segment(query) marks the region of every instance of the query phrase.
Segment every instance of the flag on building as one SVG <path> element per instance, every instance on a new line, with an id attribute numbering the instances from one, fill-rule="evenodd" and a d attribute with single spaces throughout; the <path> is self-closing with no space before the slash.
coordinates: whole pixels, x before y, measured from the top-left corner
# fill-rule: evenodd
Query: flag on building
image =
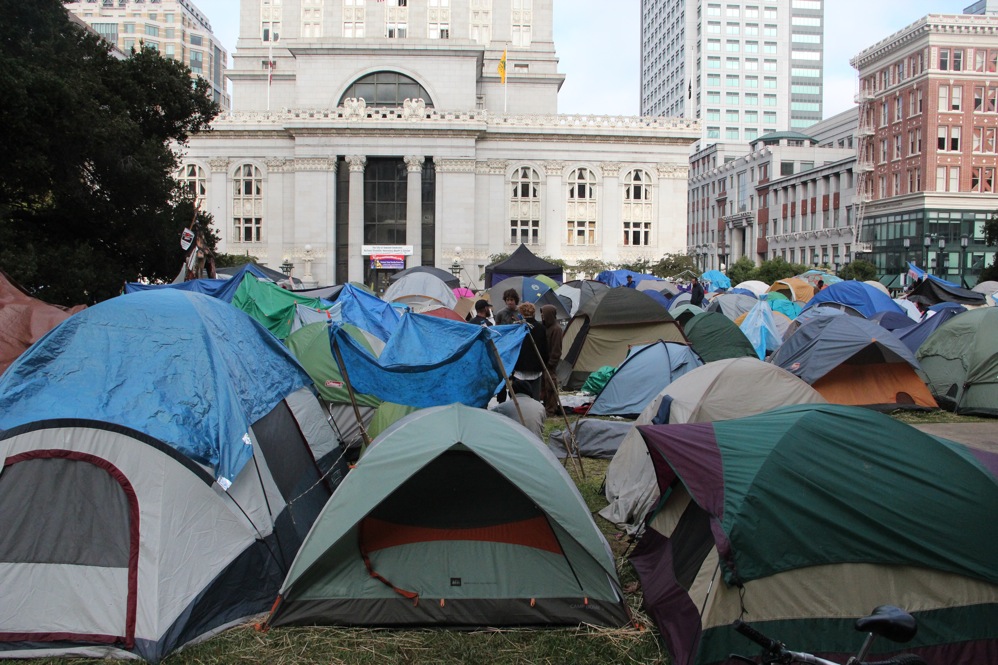
<path id="1" fill-rule="evenodd" d="M 502 85 L 506 83 L 506 73 L 507 53 L 507 49 L 504 48 L 504 51 L 498 65 L 497 71 L 500 76 Z"/>
<path id="2" fill-rule="evenodd" d="M 272 83 L 273 75 L 274 70 L 276 65 L 276 61 L 272 60 L 268 60 L 268 68 L 269 72 L 268 77 L 268 87 L 270 87 Z"/>

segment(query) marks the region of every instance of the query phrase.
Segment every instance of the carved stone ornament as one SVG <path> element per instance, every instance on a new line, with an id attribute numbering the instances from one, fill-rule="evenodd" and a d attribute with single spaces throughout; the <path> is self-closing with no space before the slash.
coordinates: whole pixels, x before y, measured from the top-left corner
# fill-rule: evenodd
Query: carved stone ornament
<path id="1" fill-rule="evenodd" d="M 434 160 L 434 166 L 437 173 L 475 173 L 477 164 L 474 159 L 442 159 L 438 158 Z"/>
<path id="2" fill-rule="evenodd" d="M 675 164 L 666 164 L 662 163 L 657 165 L 657 172 L 660 178 L 687 178 L 689 169 L 688 166 L 686 166 Z"/>
<path id="3" fill-rule="evenodd" d="M 616 177 L 619 175 L 620 167 L 620 163 L 616 162 L 604 162 L 599 165 L 601 169 L 603 177 Z"/>
<path id="4" fill-rule="evenodd" d="M 335 170 L 335 162 L 327 158 L 317 157 L 311 158 L 295 158 L 294 163 L 294 170 L 299 172 L 306 171 L 315 171 L 322 172 Z"/>
<path id="5" fill-rule="evenodd" d="M 362 118 L 366 116 L 366 101 L 362 98 L 348 98 L 344 100 L 344 118 Z"/>
<path id="6" fill-rule="evenodd" d="M 424 117 L 426 108 L 425 102 L 422 98 L 412 99 L 407 98 L 403 102 L 402 118 L 413 120 Z"/>
<path id="7" fill-rule="evenodd" d="M 407 167 L 407 171 L 410 173 L 417 172 L 417 173 L 422 171 L 424 160 L 424 156 L 414 155 L 404 156 L 404 161 Z"/>
<path id="8" fill-rule="evenodd" d="M 561 161 L 547 161 L 543 164 L 546 176 L 556 176 L 564 174 L 565 162 Z"/>
<path id="9" fill-rule="evenodd" d="M 288 160 L 281 158 L 269 158 L 265 162 L 268 172 L 276 173 L 285 171 Z"/>
<path id="10" fill-rule="evenodd" d="M 351 173 L 358 172 L 363 173 L 366 163 L 366 157 L 362 155 L 351 155 L 346 157 L 346 160 L 349 165 L 349 169 Z"/>
<path id="11" fill-rule="evenodd" d="M 223 173 L 227 172 L 229 164 L 229 159 L 225 158 L 216 158 L 209 160 L 209 166 L 211 171 L 215 173 Z"/>

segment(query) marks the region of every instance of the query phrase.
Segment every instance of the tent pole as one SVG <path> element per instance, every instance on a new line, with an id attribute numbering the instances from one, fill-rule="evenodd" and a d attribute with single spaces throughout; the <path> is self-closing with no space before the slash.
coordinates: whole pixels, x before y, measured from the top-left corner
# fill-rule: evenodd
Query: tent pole
<path id="1" fill-rule="evenodd" d="M 526 428 L 526 423 L 513 389 L 512 383 L 506 371 L 500 355 L 492 338 L 488 339 L 489 348 L 503 378 L 509 395 L 513 401 L 515 407 L 521 424 Z"/>
<path id="2" fill-rule="evenodd" d="M 361 455 L 365 452 L 367 447 L 371 445 L 371 439 L 365 428 L 362 417 L 360 413 L 353 388 L 349 378 L 345 364 L 342 359 L 335 334 L 332 334 L 332 348 L 335 358 L 347 387 L 350 399 L 364 444 Z"/>
<path id="3" fill-rule="evenodd" d="M 547 367 L 547 360 L 541 356 L 540 352 L 532 336 L 528 334 L 527 336 L 541 365 L 543 374 L 549 385 L 553 391 L 558 403 L 559 410 L 566 424 L 566 431 L 568 438 L 563 444 L 567 454 L 575 463 L 576 467 L 580 474 L 581 478 L 586 479 L 584 468 L 581 463 L 581 456 L 575 436 L 560 399 L 560 395 L 556 384 Z"/>

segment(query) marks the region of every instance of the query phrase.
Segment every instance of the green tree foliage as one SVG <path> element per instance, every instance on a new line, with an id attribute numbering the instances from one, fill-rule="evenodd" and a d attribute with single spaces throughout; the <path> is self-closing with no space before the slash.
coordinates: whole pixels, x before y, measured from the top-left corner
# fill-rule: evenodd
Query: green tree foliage
<path id="1" fill-rule="evenodd" d="M 762 262 L 758 268 L 754 278 L 767 284 L 771 284 L 776 281 L 804 273 L 809 268 L 802 264 L 790 263 L 781 257 Z"/>
<path id="2" fill-rule="evenodd" d="M 634 272 L 647 274 L 652 272 L 653 268 L 653 265 L 650 259 L 644 258 L 630 263 L 623 263 L 619 264 L 618 268 Z"/>
<path id="3" fill-rule="evenodd" d="M 838 272 L 841 279 L 863 281 L 876 279 L 877 271 L 876 266 L 871 262 L 859 259 L 849 263 Z"/>
<path id="4" fill-rule="evenodd" d="M 573 272 L 587 275 L 589 278 L 593 278 L 601 272 L 613 269 L 613 265 L 604 261 L 597 259 L 583 259 L 577 264 L 570 267 Z"/>
<path id="5" fill-rule="evenodd" d="M 702 274 L 693 255 L 673 253 L 666 253 L 657 263 L 652 266 L 651 273 L 657 276 L 665 278 L 679 275 L 685 271 L 698 275 Z"/>
<path id="6" fill-rule="evenodd" d="M 212 248 L 216 237 L 209 231 L 210 215 L 198 214 L 173 177 L 179 162 L 171 147 L 183 144 L 191 134 L 205 130 L 218 111 L 203 80 L 193 82 L 185 65 L 163 58 L 153 49 L 144 49 L 121 61 L 110 55 L 107 44 L 70 21 L 60 0 L 0 0 L 0 87 L 5 93 L 0 109 L 0 126 L 4 126 L 4 160 L 0 161 L 0 265 L 38 297 L 59 304 L 93 303 L 118 294 L 125 281 L 139 278 L 172 279 L 179 272 L 184 253 L 179 244 L 183 227 L 193 226 Z"/>
<path id="7" fill-rule="evenodd" d="M 984 223 L 984 240 L 986 245 L 991 246 L 998 245 L 998 212 L 996 212 Z M 997 253 L 991 265 L 984 268 L 978 278 L 978 282 L 989 281 L 998 281 L 998 255 Z"/>
<path id="8" fill-rule="evenodd" d="M 746 256 L 742 256 L 735 262 L 728 267 L 726 273 L 733 286 L 745 281 L 756 279 L 756 267 L 754 261 Z"/>

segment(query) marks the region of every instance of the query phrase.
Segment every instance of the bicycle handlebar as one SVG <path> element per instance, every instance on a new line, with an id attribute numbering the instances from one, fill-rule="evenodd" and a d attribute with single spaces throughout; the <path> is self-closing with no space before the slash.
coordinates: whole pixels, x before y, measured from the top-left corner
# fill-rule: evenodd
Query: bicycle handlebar
<path id="1" fill-rule="evenodd" d="M 770 652 L 774 652 L 779 653 L 785 649 L 783 644 L 764 635 L 748 624 L 737 618 L 732 625 L 736 631 Z"/>

